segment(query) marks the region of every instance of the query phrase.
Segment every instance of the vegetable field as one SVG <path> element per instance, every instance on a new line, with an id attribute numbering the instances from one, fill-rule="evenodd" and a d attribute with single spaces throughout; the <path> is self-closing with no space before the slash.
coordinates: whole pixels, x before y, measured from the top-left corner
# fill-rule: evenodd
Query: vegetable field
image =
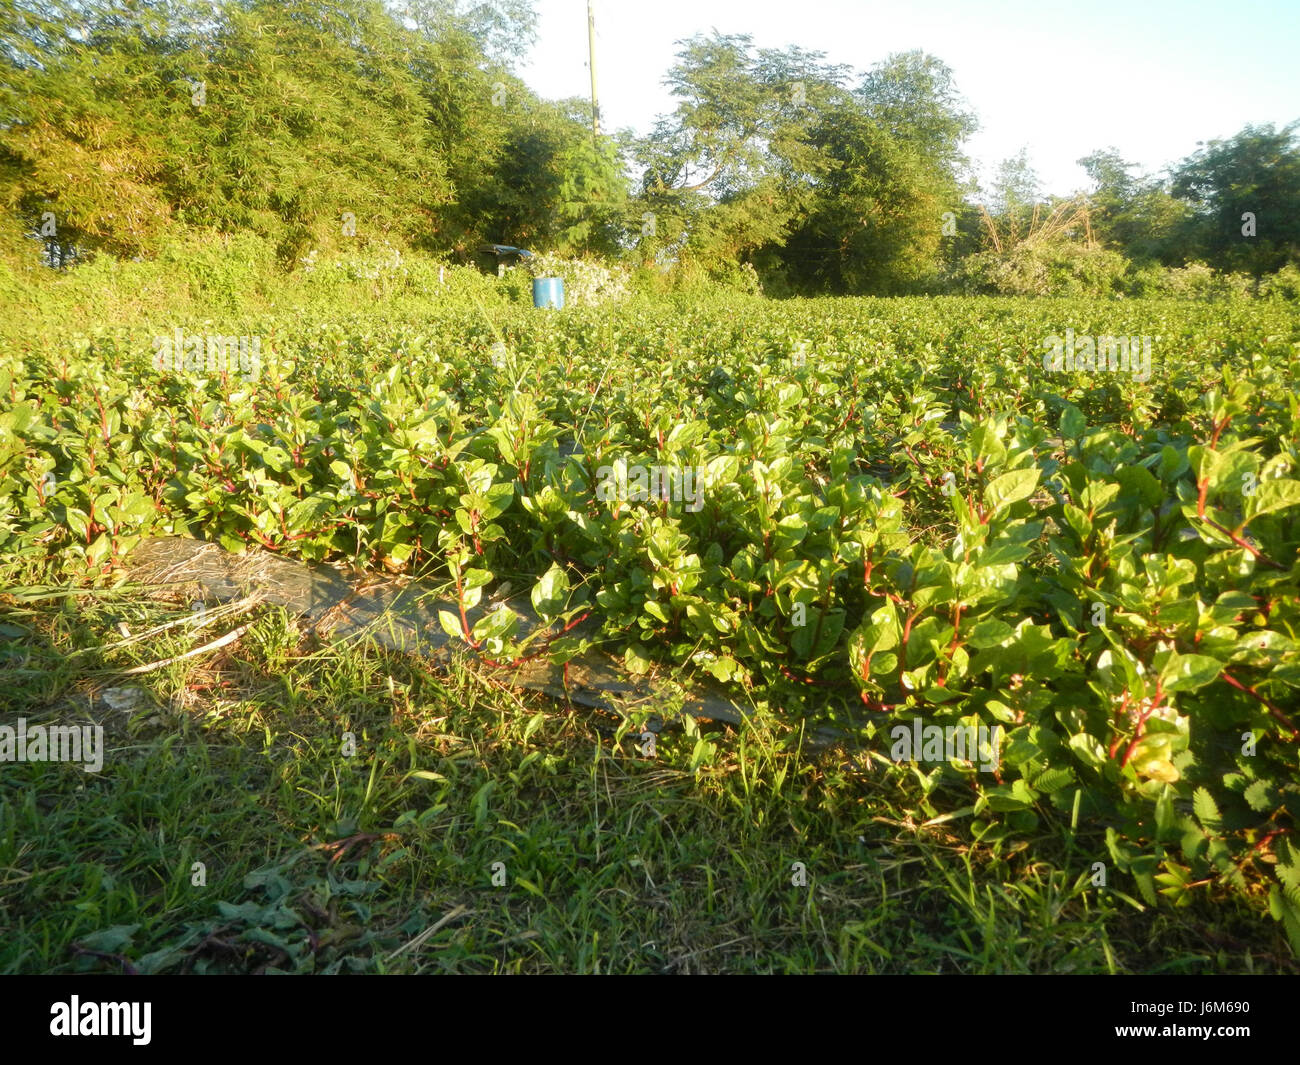
<path id="1" fill-rule="evenodd" d="M 560 631 L 583 618 L 600 626 L 523 644 L 510 609 L 493 610 L 474 625 L 450 610 L 440 621 L 490 671 L 539 653 L 563 661 L 594 645 L 621 656 L 628 670 L 720 686 L 760 718 L 842 729 L 843 754 L 871 776 L 915 793 L 917 818 L 959 820 L 980 840 L 1033 840 L 1050 827 L 1077 838 L 1076 874 L 1156 909 L 1231 895 L 1300 949 L 1300 393 L 1300 318 L 1283 302 L 964 298 L 773 302 L 737 297 L 685 306 L 645 302 L 553 312 L 463 310 L 391 320 L 377 312 L 321 321 L 301 312 L 10 338 L 0 371 L 0 555 L 5 585 L 110 587 L 141 538 L 173 532 L 248 550 L 433 580 L 468 609 L 505 586 L 530 589 L 533 607 Z M 1053 338 L 1069 338 L 1076 368 L 1052 368 Z M 1134 362 L 1116 361 L 1112 336 L 1126 340 Z M 1136 369 L 1139 337 L 1149 345 L 1149 373 Z"/>

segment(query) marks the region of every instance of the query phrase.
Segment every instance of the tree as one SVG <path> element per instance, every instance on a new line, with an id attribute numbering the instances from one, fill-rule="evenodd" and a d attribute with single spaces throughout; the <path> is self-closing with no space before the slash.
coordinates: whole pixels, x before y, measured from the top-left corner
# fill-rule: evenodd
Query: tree
<path id="1" fill-rule="evenodd" d="M 1039 177 L 1028 160 L 1026 149 L 1021 149 L 1016 156 L 1005 159 L 998 166 L 989 190 L 989 212 L 1000 236 L 996 243 L 1012 245 L 1018 243 L 1028 235 L 1033 224 L 1035 206 L 1039 205 L 1042 197 Z"/>
<path id="2" fill-rule="evenodd" d="M 6 207 L 21 214 L 28 229 L 34 232 L 52 220 L 62 242 L 131 252 L 149 243 L 169 222 L 172 209 L 159 185 L 165 174 L 169 83 L 188 66 L 189 47 L 170 33 L 167 4 L 134 1 L 100 4 L 44 3 L 3 0 L 4 49 L 0 56 L 0 175 Z"/>
<path id="3" fill-rule="evenodd" d="M 679 42 L 678 60 L 665 80 L 679 101 L 674 113 L 660 119 L 651 135 L 635 147 L 634 158 L 643 168 L 642 191 L 634 208 L 655 220 L 637 244 L 646 260 L 668 249 L 684 263 L 693 263 L 711 271 L 724 270 L 763 247 L 784 241 L 789 225 L 810 200 L 812 175 L 821 167 L 807 134 L 821 107 L 840 92 L 846 68 L 823 64 L 821 54 L 800 49 L 754 50 L 750 36 L 716 34 Z"/>
<path id="4" fill-rule="evenodd" d="M 771 249 L 783 263 L 785 280 L 794 291 L 851 293 L 907 291 L 936 274 L 943 250 L 945 212 L 959 215 L 963 188 L 959 174 L 966 164 L 960 144 L 975 127 L 974 118 L 963 110 L 949 69 L 937 59 L 916 51 L 892 56 L 869 72 L 856 91 L 827 100 L 807 137 L 815 164 L 809 206 L 783 249 Z"/>
<path id="5" fill-rule="evenodd" d="M 1094 152 L 1078 161 L 1096 186 L 1089 196 L 1093 229 L 1099 239 L 1136 262 L 1158 261 L 1168 264 L 1186 261 L 1192 212 L 1185 203 L 1172 197 L 1162 181 L 1133 175 L 1134 164 L 1125 162 L 1114 148 Z"/>
<path id="6" fill-rule="evenodd" d="M 453 190 L 442 157 L 430 146 L 428 99 L 408 51 L 420 45 L 372 0 L 335 0 L 330 5 L 307 0 L 254 0 L 245 8 L 231 8 L 204 73 L 208 103 L 192 110 L 199 136 L 176 149 L 184 169 L 173 186 L 189 221 L 222 229 L 251 228 L 275 237 L 286 260 L 314 242 L 346 239 L 354 226 L 357 237 L 420 241 L 438 210 L 450 202 Z"/>
<path id="7" fill-rule="evenodd" d="M 507 66 L 514 60 L 521 58 L 537 40 L 537 17 L 533 0 L 388 0 L 389 7 L 398 21 L 417 29 L 431 41 L 445 41 L 456 36 L 474 42 L 476 50 L 491 63 Z"/>
<path id="8" fill-rule="evenodd" d="M 1300 260 L 1300 147 L 1296 142 L 1297 122 L 1278 130 L 1271 125 L 1247 126 L 1231 139 L 1212 141 L 1175 167 L 1171 194 L 1189 204 L 1196 215 L 1197 247 L 1214 266 L 1261 275 Z"/>
<path id="9" fill-rule="evenodd" d="M 956 88 L 951 69 L 940 60 L 919 50 L 892 55 L 872 69 L 863 80 L 859 93 L 872 119 L 884 128 L 893 139 L 910 146 L 933 165 L 954 176 L 968 164 L 960 146 L 978 127 L 974 114 L 968 112 Z"/>
<path id="10" fill-rule="evenodd" d="M 47 209 L 82 243 L 123 255 L 146 251 L 175 223 L 220 230 L 252 229 L 275 241 L 286 260 L 327 232 L 339 233 L 347 211 L 362 234 L 417 238 L 452 192 L 441 160 L 429 146 L 426 97 L 408 59 L 414 37 L 395 23 L 375 0 L 256 0 L 218 10 L 179 0 L 113 0 L 90 4 L 52 0 L 9 11 L 16 37 L 8 50 L 2 90 L 11 119 L 0 132 L 0 160 L 9 200 L 36 218 Z"/>
<path id="11" fill-rule="evenodd" d="M 249 229 L 274 242 L 283 261 L 292 262 L 308 247 L 375 239 L 465 253 L 485 238 L 500 240 L 505 229 L 559 250 L 615 250 L 622 231 L 626 191 L 615 145 L 593 142 L 574 105 L 541 102 L 508 69 L 536 37 L 532 0 L 247 0 L 218 7 L 196 0 L 0 0 L 0 195 L 31 232 L 53 211 L 60 242 L 122 255 L 148 252 L 179 226 L 230 233 Z"/>
<path id="12" fill-rule="evenodd" d="M 467 232 L 475 232 L 477 242 L 487 241 L 565 253 L 617 253 L 621 239 L 628 191 L 617 149 L 607 137 L 595 142 L 588 124 L 589 109 L 582 99 L 553 103 L 523 96 L 505 115 L 502 133 L 478 178 L 465 181 L 460 206 Z"/>

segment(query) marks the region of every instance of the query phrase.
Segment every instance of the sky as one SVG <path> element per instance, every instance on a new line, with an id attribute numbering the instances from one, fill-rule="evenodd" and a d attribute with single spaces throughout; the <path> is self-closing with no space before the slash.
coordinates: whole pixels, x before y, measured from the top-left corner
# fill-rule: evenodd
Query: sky
<path id="1" fill-rule="evenodd" d="M 802 46 L 863 72 L 892 53 L 921 48 L 953 69 L 955 85 L 981 123 L 965 146 L 979 178 L 987 182 L 999 162 L 1025 149 L 1045 193 L 1064 195 L 1086 188 L 1089 180 L 1076 161 L 1095 150 L 1111 147 L 1152 175 L 1196 151 L 1198 142 L 1231 136 L 1248 123 L 1284 125 L 1300 118 L 1300 0 L 1038 0 L 746 0 L 594 0 L 599 95 L 603 129 L 630 128 L 642 135 L 675 104 L 661 82 L 674 61 L 676 40 L 713 31 L 751 34 L 757 47 Z M 586 0 L 536 0 L 539 40 L 518 71 L 531 88 L 548 98 L 590 97 Z"/>

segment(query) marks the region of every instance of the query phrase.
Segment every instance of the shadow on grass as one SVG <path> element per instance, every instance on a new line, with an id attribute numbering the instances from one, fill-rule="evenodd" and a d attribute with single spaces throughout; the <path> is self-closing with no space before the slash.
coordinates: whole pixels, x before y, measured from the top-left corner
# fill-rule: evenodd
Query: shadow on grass
<path id="1" fill-rule="evenodd" d="M 216 626 L 249 625 L 239 639 L 208 653 L 133 675 L 124 671 L 175 658 L 211 636 L 174 622 L 187 610 L 127 595 L 7 603 L 5 716 L 103 726 L 107 753 L 99 774 L 59 763 L 5 763 L 0 772 L 0 972 L 975 972 L 1274 971 L 1291 965 L 1276 934 L 1229 904 L 1155 913 L 1089 885 L 1084 860 L 1047 828 L 1031 840 L 974 826 L 967 817 L 927 819 L 920 793 L 831 751 L 807 752 L 793 733 L 770 724 L 664 730 L 652 750 L 629 723 L 510 688 L 456 665 L 447 672 L 369 644 L 320 645 L 283 611 L 261 608 Z M 129 643 L 118 625 L 133 633 L 162 629 L 156 637 Z"/>

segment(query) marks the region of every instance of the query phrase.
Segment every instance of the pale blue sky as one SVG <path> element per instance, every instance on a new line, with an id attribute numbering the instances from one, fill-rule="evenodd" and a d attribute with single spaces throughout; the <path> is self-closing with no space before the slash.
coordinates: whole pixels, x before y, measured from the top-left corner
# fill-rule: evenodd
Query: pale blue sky
<path id="1" fill-rule="evenodd" d="M 1087 184 L 1075 160 L 1093 150 L 1111 146 L 1153 172 L 1195 151 L 1197 141 L 1232 135 L 1248 122 L 1283 125 L 1300 117 L 1300 0 L 989 0 L 898 0 L 595 0 L 601 113 L 606 128 L 630 127 L 643 134 L 673 103 L 661 82 L 675 55 L 674 41 L 700 32 L 749 33 L 760 47 L 800 46 L 825 52 L 828 60 L 865 70 L 892 52 L 921 48 L 946 62 L 982 126 L 966 146 L 982 177 L 1024 146 L 1046 192 L 1066 194 Z M 540 19 L 538 44 L 519 71 L 526 82 L 545 97 L 588 96 L 586 0 L 535 0 Z"/>

